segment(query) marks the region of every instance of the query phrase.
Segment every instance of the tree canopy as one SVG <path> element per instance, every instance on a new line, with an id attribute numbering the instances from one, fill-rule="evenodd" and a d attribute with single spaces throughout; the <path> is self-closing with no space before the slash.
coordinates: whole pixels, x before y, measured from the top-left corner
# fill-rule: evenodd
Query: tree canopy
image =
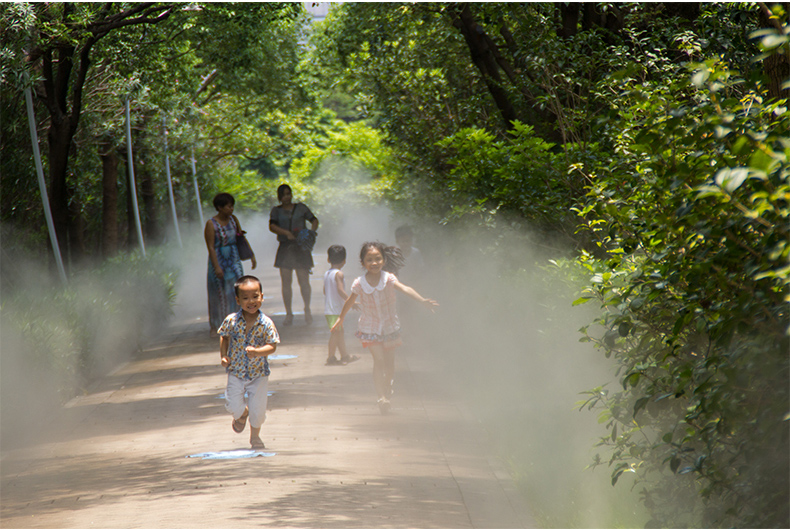
<path id="1" fill-rule="evenodd" d="M 189 161 L 193 150 L 200 161 L 199 183 L 206 196 L 228 190 L 256 208 L 270 204 L 274 188 L 285 178 L 309 199 L 319 186 L 354 187 L 356 201 L 388 201 L 396 211 L 418 216 L 436 227 L 470 221 L 493 234 L 514 225 L 564 241 L 555 263 L 567 280 L 582 283 L 576 305 L 597 303 L 597 317 L 580 335 L 616 362 L 620 388 L 590 388 L 579 408 L 597 409 L 606 432 L 593 465 L 610 465 L 612 485 L 633 473 L 654 526 L 790 526 L 790 411 L 788 283 L 790 275 L 787 95 L 790 84 L 790 43 L 785 6 L 758 3 L 348 3 L 333 5 L 324 21 L 311 23 L 301 4 L 285 3 L 7 3 L 0 5 L 0 65 L 3 251 L 48 254 L 21 91 L 32 86 L 57 232 L 78 271 L 81 257 L 108 257 L 133 245 L 130 193 L 142 196 L 145 237 L 159 243 L 166 234 L 163 137 L 167 134 L 180 216 L 194 216 Z M 132 105 L 133 147 L 139 190 L 130 189 L 125 160 L 123 102 Z M 348 197 L 316 193 L 315 199 L 343 208 Z"/>

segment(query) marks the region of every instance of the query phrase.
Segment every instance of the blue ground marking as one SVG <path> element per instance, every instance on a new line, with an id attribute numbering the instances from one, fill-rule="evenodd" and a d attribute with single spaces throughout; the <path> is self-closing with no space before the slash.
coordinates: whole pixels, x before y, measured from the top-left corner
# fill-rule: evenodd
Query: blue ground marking
<path id="1" fill-rule="evenodd" d="M 271 360 L 282 360 L 293 359 L 298 357 L 297 355 L 279 354 L 274 354 L 267 357 Z"/>
<path id="2" fill-rule="evenodd" d="M 236 450 L 200 453 L 186 456 L 186 458 L 215 459 L 221 460 L 232 459 L 238 459 L 258 457 L 271 457 L 276 455 L 276 453 L 259 451 L 250 449 L 243 449 L 241 450 Z"/>

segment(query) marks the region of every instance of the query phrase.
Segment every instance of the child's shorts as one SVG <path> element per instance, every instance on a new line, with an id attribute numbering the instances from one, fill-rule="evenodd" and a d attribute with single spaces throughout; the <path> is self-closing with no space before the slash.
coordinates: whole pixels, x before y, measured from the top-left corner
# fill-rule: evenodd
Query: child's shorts
<path id="1" fill-rule="evenodd" d="M 330 330 L 339 319 L 339 315 L 325 315 L 326 320 Z M 342 332 L 342 326 L 341 324 L 340 329 Z"/>
<path id="2" fill-rule="evenodd" d="M 392 349 L 402 345 L 402 341 L 400 336 L 400 332 L 399 330 L 392 333 L 383 335 L 377 334 L 369 334 L 358 332 L 355 334 L 361 341 L 363 348 L 367 348 L 374 345 L 380 345 L 385 349 Z"/>

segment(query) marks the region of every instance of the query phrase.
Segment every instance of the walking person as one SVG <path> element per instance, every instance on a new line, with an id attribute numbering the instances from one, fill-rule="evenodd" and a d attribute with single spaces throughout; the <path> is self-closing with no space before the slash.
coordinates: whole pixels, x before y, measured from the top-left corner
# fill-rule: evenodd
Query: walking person
<path id="1" fill-rule="evenodd" d="M 270 373 L 268 356 L 274 353 L 280 340 L 277 330 L 272 321 L 260 309 L 263 299 L 263 290 L 260 280 L 253 276 L 241 276 L 234 285 L 236 300 L 240 310 L 227 316 L 219 329 L 221 366 L 225 367 L 228 376 L 225 408 L 233 415 L 232 428 L 235 433 L 243 432 L 249 418 L 250 424 L 250 443 L 253 450 L 261 450 L 266 447 L 260 437 L 261 427 L 265 420 L 268 397 L 268 377 Z M 245 392 L 248 398 L 245 403 Z"/>
<path id="2" fill-rule="evenodd" d="M 207 221 L 204 231 L 204 237 L 208 252 L 207 285 L 209 320 L 211 335 L 216 336 L 217 331 L 224 319 L 228 314 L 239 310 L 235 297 L 234 284 L 244 273 L 236 242 L 236 234 L 241 232 L 241 224 L 234 214 L 235 200 L 231 194 L 221 193 L 214 197 L 213 202 L 217 214 Z M 251 259 L 251 268 L 255 270 L 257 263 L 254 254 Z"/>
<path id="3" fill-rule="evenodd" d="M 422 297 L 416 290 L 400 282 L 394 274 L 386 271 L 401 256 L 398 247 L 389 247 L 379 242 L 365 242 L 360 253 L 360 260 L 366 273 L 354 280 L 351 289 L 351 293 L 345 302 L 337 321 L 332 328 L 332 332 L 342 327 L 345 316 L 359 297 L 361 307 L 357 335 L 363 347 L 368 348 L 373 357 L 373 378 L 378 398 L 377 403 L 382 414 L 387 414 L 391 407 L 390 402 L 395 369 L 394 360 L 395 349 L 401 345 L 400 328 L 396 307 L 396 290 L 401 292 L 423 304 L 433 312 L 438 303 L 434 300 Z"/>
<path id="4" fill-rule="evenodd" d="M 311 291 L 309 276 L 314 265 L 311 251 L 319 224 L 318 220 L 306 205 L 300 202 L 294 203 L 291 187 L 286 184 L 278 186 L 277 194 L 280 204 L 271 209 L 269 226 L 270 231 L 276 234 L 279 243 L 274 266 L 280 269 L 282 293 L 286 314 L 283 325 L 288 326 L 293 323 L 292 299 L 293 295 L 292 286 L 293 271 L 295 271 L 304 305 L 305 322 L 309 325 L 313 321 L 310 307 Z M 309 221 L 310 229 L 306 228 Z"/>

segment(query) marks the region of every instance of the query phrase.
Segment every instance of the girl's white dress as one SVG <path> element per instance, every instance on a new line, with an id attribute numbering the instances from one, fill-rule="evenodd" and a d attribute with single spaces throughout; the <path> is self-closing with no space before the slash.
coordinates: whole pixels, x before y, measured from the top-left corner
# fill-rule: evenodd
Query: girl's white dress
<path id="1" fill-rule="evenodd" d="M 364 342 L 379 342 L 388 343 L 397 339 L 399 335 L 400 324 L 397 313 L 396 296 L 394 284 L 397 280 L 396 276 L 388 272 L 383 271 L 378 284 L 373 286 L 368 283 L 363 275 L 355 279 L 351 287 L 351 292 L 357 295 L 361 308 L 361 314 L 359 318 L 357 336 Z"/>

